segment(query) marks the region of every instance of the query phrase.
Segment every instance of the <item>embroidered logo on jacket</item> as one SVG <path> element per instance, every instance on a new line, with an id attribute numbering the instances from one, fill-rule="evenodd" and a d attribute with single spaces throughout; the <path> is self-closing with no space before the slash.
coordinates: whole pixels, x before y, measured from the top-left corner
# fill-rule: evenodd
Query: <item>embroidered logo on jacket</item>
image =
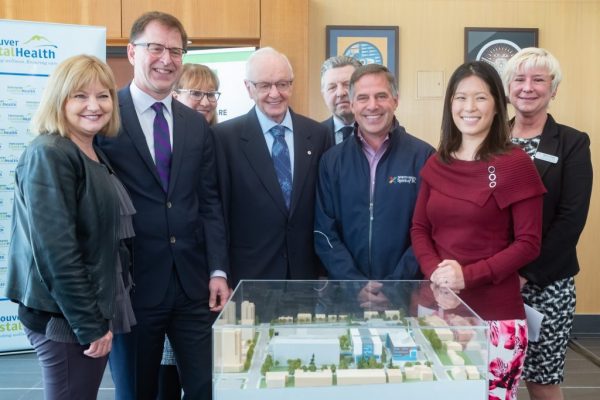
<path id="1" fill-rule="evenodd" d="M 388 179 L 388 183 L 391 184 L 400 184 L 405 183 L 412 184 L 416 184 L 417 180 L 418 179 L 414 176 L 390 176 Z"/>

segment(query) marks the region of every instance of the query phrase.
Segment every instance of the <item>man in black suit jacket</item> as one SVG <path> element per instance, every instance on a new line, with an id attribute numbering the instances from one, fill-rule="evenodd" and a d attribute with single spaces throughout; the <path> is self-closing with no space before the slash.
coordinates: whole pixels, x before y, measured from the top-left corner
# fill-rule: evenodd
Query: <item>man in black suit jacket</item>
<path id="1" fill-rule="evenodd" d="M 118 137 L 99 141 L 118 175 L 127 188 L 137 212 L 134 217 L 135 232 L 133 278 L 135 286 L 132 297 L 137 323 L 131 334 L 115 336 L 110 362 L 118 399 L 156 399 L 158 374 L 165 334 L 169 337 L 178 363 L 185 399 L 211 399 L 212 378 L 211 333 L 212 311 L 219 311 L 228 297 L 226 239 L 222 208 L 218 193 L 214 138 L 203 116 L 172 99 L 171 89 L 182 67 L 182 56 L 187 43 L 187 36 L 180 22 L 173 16 L 157 12 L 143 14 L 133 25 L 127 50 L 129 60 L 134 67 L 134 81 L 118 93 L 122 127 Z M 173 143 L 167 182 L 156 164 L 161 156 L 154 152 L 166 147 L 155 134 L 159 111 L 164 114 L 169 130 L 167 144 Z"/>
<path id="2" fill-rule="evenodd" d="M 349 91 L 350 78 L 352 74 L 362 64 L 357 59 L 342 55 L 327 58 L 321 68 L 321 92 L 325 103 L 332 114 L 332 116 L 321 123 L 329 130 L 330 139 L 333 144 L 337 144 L 351 136 L 353 131 L 354 117 L 350 106 Z"/>
<path id="3" fill-rule="evenodd" d="M 286 57 L 272 48 L 262 48 L 254 53 L 247 62 L 245 85 L 256 106 L 245 115 L 222 123 L 214 127 L 218 150 L 218 161 L 221 192 L 229 236 L 229 257 L 231 268 L 230 280 L 235 284 L 241 279 L 315 279 L 320 265 L 313 248 L 313 232 L 315 189 L 318 164 L 321 155 L 330 145 L 325 127 L 317 122 L 293 112 L 287 105 L 292 91 L 293 71 Z M 289 206 L 287 206 L 271 154 L 275 143 L 275 136 L 271 133 L 274 126 L 283 127 L 290 160 L 292 183 Z"/>

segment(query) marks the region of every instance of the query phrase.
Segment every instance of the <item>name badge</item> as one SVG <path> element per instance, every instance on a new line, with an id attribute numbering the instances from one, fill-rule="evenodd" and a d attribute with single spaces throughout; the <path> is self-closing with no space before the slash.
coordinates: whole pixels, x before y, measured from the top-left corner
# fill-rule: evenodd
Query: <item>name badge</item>
<path id="1" fill-rule="evenodd" d="M 538 159 L 555 164 L 558 162 L 559 158 L 556 156 L 541 152 L 537 151 L 539 152 L 536 152 L 534 157 L 537 159 Z"/>

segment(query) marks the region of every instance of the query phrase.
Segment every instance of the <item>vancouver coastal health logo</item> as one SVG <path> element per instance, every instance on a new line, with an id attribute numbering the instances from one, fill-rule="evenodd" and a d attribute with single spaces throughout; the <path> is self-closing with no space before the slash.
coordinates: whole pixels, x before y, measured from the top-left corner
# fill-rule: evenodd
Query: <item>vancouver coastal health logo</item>
<path id="1" fill-rule="evenodd" d="M 35 34 L 28 39 L 23 41 L 17 39 L 0 37 L 0 62 L 7 61 L 11 58 L 13 62 L 21 60 L 28 61 L 39 60 L 49 61 L 57 59 L 56 52 L 59 47 L 42 35 Z"/>

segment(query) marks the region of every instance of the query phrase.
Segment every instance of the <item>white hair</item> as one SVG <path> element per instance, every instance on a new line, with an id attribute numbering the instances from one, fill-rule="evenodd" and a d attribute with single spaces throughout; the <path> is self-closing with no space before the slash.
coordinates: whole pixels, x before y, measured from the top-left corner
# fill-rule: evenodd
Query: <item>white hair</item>
<path id="1" fill-rule="evenodd" d="M 246 66 L 246 80 L 252 80 L 253 70 L 255 67 L 256 61 L 263 57 L 268 56 L 273 57 L 273 56 L 282 58 L 288 66 L 292 77 L 294 76 L 293 69 L 289 60 L 285 54 L 279 52 L 271 47 L 264 47 L 257 50 L 251 54 L 247 61 Z"/>
<path id="2" fill-rule="evenodd" d="M 543 68 L 547 70 L 552 79 L 552 92 L 555 92 L 562 79 L 562 74 L 559 62 L 550 52 L 542 48 L 529 47 L 522 49 L 509 59 L 502 74 L 502 78 L 505 91 L 508 95 L 508 87 L 515 77 L 519 69 L 526 71 L 535 68 Z"/>

